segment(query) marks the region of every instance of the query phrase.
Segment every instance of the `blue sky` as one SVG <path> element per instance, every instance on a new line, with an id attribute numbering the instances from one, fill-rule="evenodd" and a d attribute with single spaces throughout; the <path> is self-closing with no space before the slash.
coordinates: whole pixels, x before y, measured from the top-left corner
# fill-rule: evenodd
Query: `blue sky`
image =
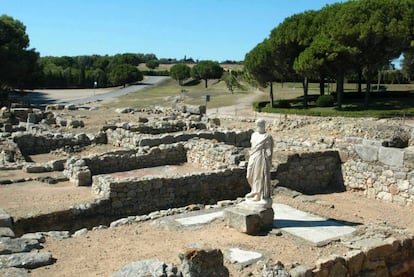
<path id="1" fill-rule="evenodd" d="M 185 56 L 200 60 L 208 59 L 217 61 L 230 60 L 243 60 L 246 53 L 269 35 L 270 31 L 290 15 L 311 9 L 319 9 L 329 4 L 341 1 L 338 0 L 157 0 L 54 0 L 0 0 L 0 14 L 6 14 L 20 20 L 26 25 L 32 48 L 36 48 L 42 56 L 67 56 L 98 54 L 100 55 L 122 53 L 154 53 L 159 58 L 181 58 Z"/>

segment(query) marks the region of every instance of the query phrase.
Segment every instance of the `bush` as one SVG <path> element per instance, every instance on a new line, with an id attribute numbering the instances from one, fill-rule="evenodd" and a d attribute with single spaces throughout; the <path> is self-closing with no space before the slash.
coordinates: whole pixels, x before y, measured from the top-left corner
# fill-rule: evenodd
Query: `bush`
<path id="1" fill-rule="evenodd" d="M 291 106 L 291 104 L 289 100 L 280 100 L 275 103 L 274 104 L 275 107 L 282 108 L 290 108 Z"/>
<path id="2" fill-rule="evenodd" d="M 316 106 L 321 107 L 333 107 L 335 101 L 333 96 L 329 95 L 320 95 L 316 101 Z"/>

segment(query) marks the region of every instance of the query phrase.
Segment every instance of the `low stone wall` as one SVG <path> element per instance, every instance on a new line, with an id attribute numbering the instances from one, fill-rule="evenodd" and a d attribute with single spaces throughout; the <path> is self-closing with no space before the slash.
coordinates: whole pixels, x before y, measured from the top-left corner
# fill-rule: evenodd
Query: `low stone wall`
<path id="1" fill-rule="evenodd" d="M 358 138 L 348 138 L 341 142 L 338 146 L 344 148 L 346 145 L 346 151 L 344 151 L 342 168 L 345 186 L 351 190 L 358 190 L 363 191 L 367 197 L 391 202 L 395 202 L 404 205 L 412 205 L 414 201 L 414 152 L 412 147 L 402 149 L 387 147 L 383 147 L 380 141 L 367 140 Z"/>
<path id="2" fill-rule="evenodd" d="M 390 238 L 379 244 L 367 247 L 361 250 L 350 251 L 343 256 L 336 255 L 321 259 L 317 263 L 316 267 L 312 271 L 308 270 L 310 274 L 305 276 L 324 276 L 328 277 L 343 276 L 412 276 L 414 269 L 414 238 L 397 239 Z"/>
<path id="3" fill-rule="evenodd" d="M 337 190 L 344 190 L 343 186 L 341 169 L 341 160 L 337 151 L 322 151 L 320 152 L 306 152 L 300 153 L 278 152 L 274 153 L 275 159 L 279 162 L 276 167 L 272 172 L 272 179 L 276 179 L 279 181 L 278 185 L 292 189 L 300 192 L 309 194 L 322 193 Z"/>
<path id="4" fill-rule="evenodd" d="M 86 134 L 76 134 L 78 135 L 55 133 L 47 133 L 35 134 L 24 132 L 13 133 L 13 140 L 17 145 L 23 155 L 27 155 L 47 153 L 53 150 L 65 147 L 82 147 L 90 145 L 95 143 L 98 144 L 106 144 L 107 141 L 105 133 L 100 133 L 96 135 Z"/>
<path id="5" fill-rule="evenodd" d="M 201 139 L 195 139 L 186 144 L 187 152 L 187 161 L 190 163 L 199 165 L 204 168 L 209 169 L 214 169 L 225 168 L 229 166 L 237 166 L 240 162 L 245 160 L 245 154 L 243 148 L 237 148 L 233 146 L 227 145 L 223 143 L 218 143 L 214 141 Z"/>
<path id="6" fill-rule="evenodd" d="M 151 135 L 135 132 L 121 128 L 114 129 L 116 130 L 109 129 L 106 131 L 109 144 L 128 148 L 143 147 L 147 146 L 151 147 L 163 144 L 168 144 L 187 141 L 194 138 L 212 139 L 239 147 L 250 147 L 250 137 L 253 132 L 252 130 L 242 131 L 237 131 L 217 130 L 213 131 L 203 130 L 199 131 L 179 132 L 170 134 L 158 135 Z"/>
<path id="7" fill-rule="evenodd" d="M 82 158 L 72 158 L 68 160 L 64 174 L 73 182 L 78 185 L 85 186 L 91 185 L 93 175 L 127 171 L 142 168 L 159 166 L 164 165 L 175 165 L 183 163 L 187 161 L 186 154 L 186 150 L 181 142 L 176 144 L 166 145 L 151 148 L 146 152 L 142 152 L 142 149 L 120 150 L 113 151 L 92 155 Z"/>
<path id="8" fill-rule="evenodd" d="M 155 134 L 163 134 L 176 132 L 185 131 L 191 128 L 199 127 L 201 129 L 205 129 L 206 125 L 195 124 L 195 122 L 188 121 L 182 120 L 171 120 L 167 119 L 165 120 L 161 120 L 153 121 L 155 120 L 148 121 L 148 119 L 142 119 L 142 121 L 147 121 L 145 122 L 131 123 L 125 122 L 112 125 L 107 125 L 103 127 L 103 132 L 109 129 L 113 130 L 117 129 L 121 129 L 137 133 L 157 135 Z"/>
<path id="9" fill-rule="evenodd" d="M 105 199 L 109 199 L 111 207 L 110 215 L 135 215 L 148 213 L 154 211 L 176 207 L 184 206 L 197 203 L 202 204 L 213 204 L 220 200 L 230 199 L 234 199 L 245 195 L 250 189 L 245 177 L 246 172 L 244 168 L 230 168 L 203 173 L 189 174 L 167 178 L 158 177 L 140 178 L 123 178 L 125 179 L 114 178 L 108 175 L 103 175 L 93 176 L 93 182 L 92 187 L 95 192 Z"/>
<path id="10" fill-rule="evenodd" d="M 389 145 L 392 140 L 384 137 L 379 140 L 370 140 L 359 137 L 346 137 L 342 138 L 328 137 L 315 138 L 279 137 L 275 137 L 275 158 L 274 165 L 281 163 L 273 173 L 273 178 L 279 179 L 281 186 L 286 186 L 307 193 L 316 193 L 325 186 L 316 186 L 317 190 L 307 190 L 313 186 L 312 181 L 322 179 L 328 180 L 332 176 L 339 188 L 343 185 L 345 189 L 363 191 L 367 197 L 411 206 L 414 202 L 414 146 L 404 147 L 406 148 L 386 147 L 382 145 Z M 333 167 L 327 163 L 322 163 L 316 157 L 331 151 L 337 152 L 340 158 L 341 169 Z M 311 157 L 307 162 L 303 153 L 318 153 L 313 162 Z M 308 165 L 311 160 L 312 165 Z"/>

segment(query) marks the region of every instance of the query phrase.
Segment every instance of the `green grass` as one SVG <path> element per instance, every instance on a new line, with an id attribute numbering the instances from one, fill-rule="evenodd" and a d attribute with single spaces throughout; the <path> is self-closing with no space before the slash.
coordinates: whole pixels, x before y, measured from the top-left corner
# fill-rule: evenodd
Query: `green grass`
<path id="1" fill-rule="evenodd" d="M 249 88 L 245 91 L 239 90 L 235 90 L 233 95 L 228 90 L 224 82 L 215 80 L 209 80 L 207 90 L 204 86 L 204 80 L 191 86 L 183 86 L 184 92 L 181 92 L 181 88 L 175 80 L 170 79 L 151 88 L 119 97 L 117 100 L 105 104 L 105 106 L 117 108 L 118 107 L 131 107 L 140 108 L 157 105 L 162 106 L 171 106 L 173 98 L 180 96 L 184 96 L 184 103 L 196 105 L 205 105 L 206 103 L 202 96 L 210 95 L 210 102 L 207 103 L 208 107 L 214 108 L 236 104 L 238 99 L 251 93 L 253 90 Z"/>
<path id="2" fill-rule="evenodd" d="M 346 92 L 341 111 L 334 107 L 317 107 L 315 103 L 318 95 L 309 95 L 308 108 L 303 108 L 303 97 L 301 96 L 282 101 L 283 106 L 279 105 L 279 101 L 275 101 L 274 108 L 271 108 L 269 104 L 265 102 L 257 102 L 253 104 L 253 108 L 258 111 L 265 112 L 316 116 L 333 117 L 337 116 L 350 117 L 372 117 L 379 118 L 402 117 L 414 117 L 414 94 L 409 93 L 404 97 L 398 96 L 392 97 L 393 92 L 390 92 L 386 97 L 381 95 L 377 96 L 373 93 L 369 102 L 369 108 L 365 110 L 363 96 L 355 98 L 347 98 L 347 94 Z M 286 108 L 286 102 L 289 102 L 290 107 Z M 398 94 L 398 92 L 394 92 L 394 94 Z"/>
<path id="3" fill-rule="evenodd" d="M 346 95 L 352 95 L 356 88 L 356 84 L 345 84 L 345 97 L 342 110 L 338 110 L 334 107 L 316 107 L 315 103 L 319 93 L 319 84 L 313 83 L 309 85 L 309 105 L 307 109 L 302 108 L 302 83 L 281 83 L 274 84 L 274 96 L 275 102 L 282 101 L 283 106 L 279 108 L 274 108 L 266 107 L 269 88 L 263 89 L 264 93 L 259 102 L 253 103 L 253 108 L 258 111 L 257 106 L 260 102 L 264 103 L 260 109 L 261 112 L 322 116 L 367 117 L 385 118 L 392 117 L 414 117 L 414 93 L 408 97 L 403 98 L 399 97 L 388 97 L 384 98 L 376 97 L 371 98 L 369 109 L 364 110 L 363 105 L 363 97 L 353 98 L 347 98 Z M 171 106 L 174 98 L 178 96 L 184 96 L 184 103 L 196 105 L 203 105 L 207 103 L 202 97 L 206 95 L 210 95 L 210 101 L 206 105 L 210 108 L 216 108 L 224 106 L 236 105 L 239 99 L 252 94 L 255 89 L 245 84 L 246 90 L 236 90 L 232 95 L 228 90 L 224 82 L 215 80 L 209 80 L 207 90 L 204 86 L 204 80 L 198 83 L 194 82 L 190 85 L 183 86 L 184 92 L 181 92 L 181 88 L 175 80 L 171 79 L 148 89 L 120 97 L 115 101 L 109 102 L 103 105 L 116 108 L 119 107 L 133 107 L 140 108 L 157 105 L 162 106 Z M 397 92 L 414 90 L 414 85 L 389 85 L 386 89 Z M 330 89 L 325 92 L 327 93 L 335 88 L 332 83 Z M 286 109 L 286 102 L 288 102 L 290 107 Z"/>

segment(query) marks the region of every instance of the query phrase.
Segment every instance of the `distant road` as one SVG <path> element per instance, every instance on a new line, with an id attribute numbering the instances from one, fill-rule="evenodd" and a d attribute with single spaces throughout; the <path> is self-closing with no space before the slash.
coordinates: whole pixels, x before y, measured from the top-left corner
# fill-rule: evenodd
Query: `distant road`
<path id="1" fill-rule="evenodd" d="M 112 89 L 108 88 L 103 89 L 99 88 L 95 90 L 93 89 L 69 89 L 47 90 L 37 90 L 23 95 L 17 94 L 10 95 L 10 98 L 15 101 L 21 101 L 32 104 L 42 105 L 55 103 L 68 104 L 81 105 L 98 101 L 108 100 L 130 93 L 138 92 L 146 88 L 153 86 L 170 78 L 171 77 L 159 76 L 145 76 L 144 80 L 136 84 L 130 85 L 124 88 L 117 87 Z"/>
<path id="2" fill-rule="evenodd" d="M 137 92 L 144 89 L 152 86 L 170 78 L 171 77 L 159 76 L 146 76 L 143 81 L 137 84 L 126 86 L 128 87 L 117 89 L 107 93 L 96 95 L 90 96 L 85 98 L 81 98 L 76 100 L 70 100 L 68 101 L 64 100 L 60 100 L 59 103 L 80 105 L 84 104 L 98 101 L 107 100 L 125 95 L 129 93 Z"/>

